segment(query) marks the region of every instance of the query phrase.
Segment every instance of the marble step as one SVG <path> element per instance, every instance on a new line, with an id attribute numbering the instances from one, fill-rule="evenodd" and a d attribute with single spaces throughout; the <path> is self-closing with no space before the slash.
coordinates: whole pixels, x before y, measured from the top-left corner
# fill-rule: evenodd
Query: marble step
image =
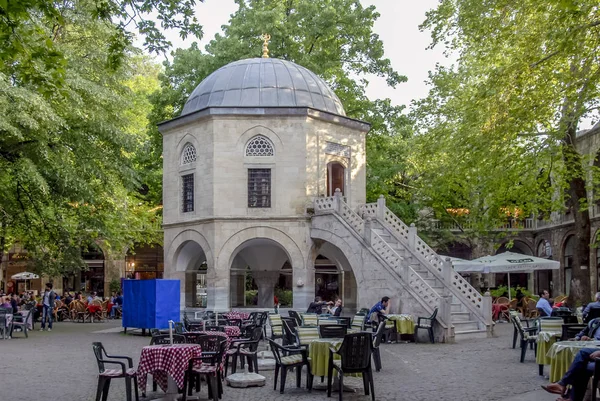
<path id="1" fill-rule="evenodd" d="M 459 331 L 455 330 L 455 336 L 454 340 L 457 342 L 463 341 L 464 340 L 468 340 L 480 338 L 487 338 L 488 336 L 487 330 L 483 329 L 479 330 L 469 330 Z"/>
<path id="2" fill-rule="evenodd" d="M 476 321 L 460 321 L 454 322 L 453 320 L 452 324 L 454 325 L 455 329 L 455 333 L 458 332 L 462 332 L 472 330 L 479 330 L 478 322 Z"/>
<path id="3" fill-rule="evenodd" d="M 469 321 L 470 319 L 470 312 L 451 312 L 451 320 L 453 324 L 457 322 L 462 322 Z"/>

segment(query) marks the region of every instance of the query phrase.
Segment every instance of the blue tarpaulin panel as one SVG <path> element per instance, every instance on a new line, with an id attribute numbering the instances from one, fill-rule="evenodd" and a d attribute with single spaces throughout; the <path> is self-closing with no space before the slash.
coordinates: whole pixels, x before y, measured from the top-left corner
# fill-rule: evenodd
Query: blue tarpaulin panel
<path id="1" fill-rule="evenodd" d="M 169 327 L 168 322 L 170 320 L 177 322 L 180 320 L 180 284 L 179 280 L 172 280 L 155 279 L 151 280 L 123 280 L 123 311 L 122 326 L 128 328 L 141 328 L 146 329 L 153 328 L 164 329 Z"/>

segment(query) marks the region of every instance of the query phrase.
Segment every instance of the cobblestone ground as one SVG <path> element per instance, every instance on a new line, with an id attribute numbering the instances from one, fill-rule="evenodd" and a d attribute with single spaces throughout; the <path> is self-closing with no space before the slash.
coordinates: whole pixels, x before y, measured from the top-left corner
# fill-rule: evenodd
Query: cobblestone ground
<path id="1" fill-rule="evenodd" d="M 454 344 L 382 344 L 383 371 L 374 374 L 376 399 L 381 401 L 402 400 L 502 400 L 539 389 L 547 380 L 538 376 L 533 351 L 528 351 L 525 363 L 519 363 L 519 349 L 511 349 L 512 335 L 512 324 L 496 325 L 496 337 L 487 339 L 467 340 Z M 101 341 L 110 353 L 133 356 L 136 367 L 142 347 L 149 343 L 149 338 L 117 332 L 120 320 L 104 323 L 85 324 L 66 322 L 56 323 L 53 332 L 32 332 L 27 340 L 19 333 L 12 340 L 0 340 L 0 401 L 10 401 L 48 399 L 75 400 L 94 400 L 98 369 L 91 348 L 92 341 Z M 295 374 L 289 374 L 285 396 L 273 390 L 273 372 L 260 372 L 267 377 L 267 386 L 260 388 L 236 389 L 226 387 L 223 400 L 303 400 L 326 399 L 326 392 L 314 391 L 311 395 L 304 389 L 295 388 Z M 113 380 L 108 400 L 125 400 L 124 380 Z M 370 400 L 359 391 L 355 394 L 345 393 L 344 400 Z M 199 399 L 208 399 L 204 385 Z M 149 400 L 160 395 L 148 393 Z M 548 395 L 548 400 L 556 399 Z"/>

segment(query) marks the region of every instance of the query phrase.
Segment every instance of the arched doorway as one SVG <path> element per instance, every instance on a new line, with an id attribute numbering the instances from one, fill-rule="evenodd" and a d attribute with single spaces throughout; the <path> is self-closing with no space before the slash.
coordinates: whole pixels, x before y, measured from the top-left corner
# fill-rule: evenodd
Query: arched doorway
<path id="1" fill-rule="evenodd" d="M 185 276 L 184 280 L 185 284 L 185 298 L 184 302 L 186 307 L 196 307 L 205 308 L 208 302 L 207 293 L 207 260 L 206 255 L 202 247 L 194 241 L 190 240 L 184 242 L 181 246 L 176 256 L 176 265 L 177 271 L 184 272 Z"/>
<path id="2" fill-rule="evenodd" d="M 100 297 L 104 297 L 105 271 L 105 258 L 103 252 L 97 244 L 92 243 L 87 246 L 82 248 L 81 255 L 86 265 L 87 270 L 81 273 L 81 287 L 79 287 L 89 293 L 94 291 Z"/>
<path id="3" fill-rule="evenodd" d="M 343 307 L 349 310 L 355 310 L 357 306 L 357 295 L 358 291 L 355 276 L 346 257 L 342 251 L 334 245 L 324 241 L 315 252 L 314 267 L 315 281 L 315 296 L 320 296 L 323 300 L 330 301 L 335 301 L 336 297 L 342 299 Z"/>
<path id="4" fill-rule="evenodd" d="M 569 295 L 572 273 L 573 259 L 574 251 L 575 239 L 574 235 L 570 235 L 567 239 L 564 244 L 563 251 L 563 258 L 562 262 L 564 271 L 564 275 L 563 288 L 565 289 L 564 294 Z"/>
<path id="5" fill-rule="evenodd" d="M 345 193 L 345 174 L 346 174 L 344 165 L 338 162 L 331 162 L 327 164 L 327 196 L 333 196 L 336 189 L 340 189 L 343 196 Z"/>
<path id="6" fill-rule="evenodd" d="M 276 241 L 268 238 L 254 238 L 244 242 L 236 248 L 231 257 L 230 272 L 230 302 L 232 307 L 246 307 L 273 308 L 276 294 L 281 307 L 291 307 L 293 298 L 292 280 L 293 270 L 290 258 L 286 249 Z"/>
<path id="7" fill-rule="evenodd" d="M 163 247 L 157 244 L 145 244 L 141 245 L 137 245 L 129 249 L 126 256 L 126 274 L 127 278 L 136 279 L 162 279 L 164 271 L 164 252 Z"/>

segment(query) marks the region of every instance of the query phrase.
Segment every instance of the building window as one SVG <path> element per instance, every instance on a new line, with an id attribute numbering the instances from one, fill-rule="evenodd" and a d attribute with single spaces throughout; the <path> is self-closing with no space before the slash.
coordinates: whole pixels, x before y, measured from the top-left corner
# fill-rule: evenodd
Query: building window
<path id="1" fill-rule="evenodd" d="M 196 161 L 196 150 L 195 148 L 192 144 L 188 143 L 184 146 L 183 152 L 182 150 L 181 164 L 183 164 L 183 165 L 192 163 Z"/>
<path id="2" fill-rule="evenodd" d="M 248 169 L 248 207 L 255 208 L 267 208 L 271 207 L 271 169 Z"/>
<path id="3" fill-rule="evenodd" d="M 247 145 L 245 155 L 248 156 L 274 156 L 274 148 L 270 140 L 264 136 L 260 135 L 257 135 L 250 140 Z"/>
<path id="4" fill-rule="evenodd" d="M 194 178 L 193 174 L 190 174 L 182 176 L 182 212 L 192 212 L 194 209 Z"/>

